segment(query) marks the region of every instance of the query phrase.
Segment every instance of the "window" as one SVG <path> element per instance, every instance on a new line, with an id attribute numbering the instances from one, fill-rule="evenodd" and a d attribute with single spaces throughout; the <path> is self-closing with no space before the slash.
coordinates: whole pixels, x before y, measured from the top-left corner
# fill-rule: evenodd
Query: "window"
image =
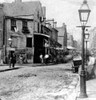
<path id="1" fill-rule="evenodd" d="M 22 32 L 26 34 L 29 33 L 30 33 L 27 26 L 27 21 L 22 21 Z"/>
<path id="2" fill-rule="evenodd" d="M 22 21 L 22 26 L 23 28 L 27 28 L 27 21 Z"/>
<path id="3" fill-rule="evenodd" d="M 32 47 L 32 38 L 30 37 L 25 38 L 27 39 L 26 42 L 26 47 Z"/>
<path id="4" fill-rule="evenodd" d="M 11 30 L 14 31 L 15 31 L 16 25 L 16 20 L 15 19 L 11 19 Z"/>

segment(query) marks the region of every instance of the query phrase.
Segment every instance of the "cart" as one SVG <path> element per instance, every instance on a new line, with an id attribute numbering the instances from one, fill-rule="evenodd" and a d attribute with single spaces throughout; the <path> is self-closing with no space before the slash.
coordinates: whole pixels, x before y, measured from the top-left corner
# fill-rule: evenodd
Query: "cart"
<path id="1" fill-rule="evenodd" d="M 78 57 L 73 59 L 72 72 L 74 73 L 78 73 L 79 66 L 82 64 L 82 60 L 81 57 Z"/>

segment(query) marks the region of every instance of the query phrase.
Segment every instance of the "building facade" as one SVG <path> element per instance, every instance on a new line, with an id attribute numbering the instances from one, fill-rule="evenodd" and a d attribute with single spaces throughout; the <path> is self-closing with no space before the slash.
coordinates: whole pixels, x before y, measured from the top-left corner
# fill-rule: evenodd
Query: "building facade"
<path id="1" fill-rule="evenodd" d="M 65 51 L 67 47 L 67 28 L 64 22 L 62 26 L 63 27 L 57 27 L 58 33 L 58 41 L 61 45 L 62 43 L 62 47 Z"/>
<path id="2" fill-rule="evenodd" d="M 39 33 L 37 32 L 41 31 L 41 21 L 44 16 L 44 11 L 42 6 L 40 2 L 39 1 L 27 2 L 22 2 L 22 0 L 15 0 L 15 2 L 9 3 L 4 3 L 0 5 L 1 9 L 0 10 L 1 10 L 0 14 L 1 26 L 4 26 L 2 27 L 1 27 L 1 31 L 0 35 L 2 35 L 3 42 L 2 42 L 0 46 L 1 46 L 3 53 L 3 58 L 4 56 L 3 61 L 4 59 L 6 63 L 6 57 L 8 57 L 8 55 L 9 51 L 13 52 L 16 51 L 16 53 L 21 53 L 22 56 L 25 56 L 25 54 L 27 54 L 26 57 L 27 57 L 28 61 L 29 63 L 29 61 L 34 62 L 34 57 L 33 59 L 34 51 L 34 33 Z M 11 41 L 8 40 L 10 40 L 10 39 L 11 37 Z M 11 45 L 10 43 L 11 42 Z"/>
<path id="3" fill-rule="evenodd" d="M 4 54 L 1 57 L 3 56 L 3 60 L 6 64 L 9 52 L 14 53 L 12 52 L 16 52 L 17 54 L 17 59 L 20 55 L 21 56 L 26 59 L 27 59 L 27 62 L 36 63 L 40 63 L 40 57 L 39 57 L 42 52 L 44 56 L 46 54 L 44 53 L 49 53 L 49 46 L 54 45 L 49 41 L 54 40 L 59 45 L 57 42 L 57 30 L 47 27 L 45 22 L 46 14 L 46 8 L 44 7 L 42 7 L 41 3 L 38 1 L 21 2 L 23 1 L 21 0 L 15 0 L 15 2 L 9 3 L 5 3 L 0 5 L 0 33 L 1 37 L 0 46 L 1 50 L 0 52 L 3 52 L 0 54 Z M 45 45 L 47 42 L 47 46 Z"/>

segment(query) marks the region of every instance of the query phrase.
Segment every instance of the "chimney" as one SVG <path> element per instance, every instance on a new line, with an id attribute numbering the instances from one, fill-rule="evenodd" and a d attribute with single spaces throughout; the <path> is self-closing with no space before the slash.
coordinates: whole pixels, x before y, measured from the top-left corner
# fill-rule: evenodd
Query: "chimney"
<path id="1" fill-rule="evenodd" d="M 23 1 L 21 0 L 15 0 L 15 3 L 21 3 Z"/>

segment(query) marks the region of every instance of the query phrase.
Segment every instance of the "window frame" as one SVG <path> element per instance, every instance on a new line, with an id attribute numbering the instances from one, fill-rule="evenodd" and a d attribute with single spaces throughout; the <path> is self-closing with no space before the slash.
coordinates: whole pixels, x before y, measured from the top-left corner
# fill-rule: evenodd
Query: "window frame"
<path id="1" fill-rule="evenodd" d="M 16 30 L 14 29 L 16 26 L 16 19 L 11 19 L 11 30 L 14 31 Z"/>
<path id="2" fill-rule="evenodd" d="M 22 23 L 22 28 L 28 28 L 28 22 L 25 20 L 23 20 Z"/>

